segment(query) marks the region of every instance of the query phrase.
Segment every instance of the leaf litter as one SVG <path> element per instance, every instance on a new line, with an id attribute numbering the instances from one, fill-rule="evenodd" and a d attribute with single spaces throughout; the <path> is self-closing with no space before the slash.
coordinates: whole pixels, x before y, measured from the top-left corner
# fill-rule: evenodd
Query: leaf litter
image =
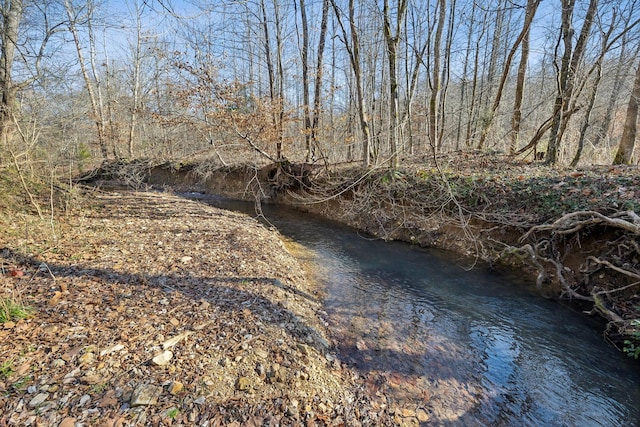
<path id="1" fill-rule="evenodd" d="M 29 318 L 0 325 L 0 362 L 8 367 L 0 371 L 0 426 L 97 425 L 101 426 L 272 425 L 390 425 L 395 423 L 391 409 L 368 397 L 365 382 L 334 356 L 324 321 L 319 290 L 313 288 L 276 233 L 248 217 L 177 197 L 158 193 L 97 192 L 91 203 L 49 225 L 17 220 L 0 230 L 0 297 L 18 297 L 35 311 Z M 10 274 L 8 266 L 26 272 L 19 277 Z"/>

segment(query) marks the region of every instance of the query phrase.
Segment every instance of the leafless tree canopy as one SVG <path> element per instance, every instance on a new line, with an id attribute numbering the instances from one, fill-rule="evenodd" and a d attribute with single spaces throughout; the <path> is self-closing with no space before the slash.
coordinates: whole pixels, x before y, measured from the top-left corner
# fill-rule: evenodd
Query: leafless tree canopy
<path id="1" fill-rule="evenodd" d="M 637 90 L 633 89 L 640 43 L 640 2 L 634 1 L 589 0 L 515 1 L 300 0 L 192 1 L 129 0 L 115 4 L 93 0 L 2 0 L 0 22 L 0 160 L 7 163 L 11 155 L 38 156 L 51 163 L 74 169 L 116 158 L 179 158 L 205 152 L 222 165 L 235 162 L 287 159 L 294 161 L 333 162 L 351 161 L 396 167 L 412 156 L 470 148 L 528 156 L 543 153 L 548 164 L 611 163 L 620 145 L 619 163 L 636 163 L 634 152 Z"/>

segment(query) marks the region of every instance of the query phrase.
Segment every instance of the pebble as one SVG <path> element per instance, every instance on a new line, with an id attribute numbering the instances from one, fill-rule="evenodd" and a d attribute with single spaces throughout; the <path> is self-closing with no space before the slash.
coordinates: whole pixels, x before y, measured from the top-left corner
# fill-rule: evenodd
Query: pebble
<path id="1" fill-rule="evenodd" d="M 172 351 L 167 350 L 157 355 L 152 359 L 152 363 L 158 366 L 162 366 L 167 364 L 172 359 L 173 355 Z"/>
<path id="2" fill-rule="evenodd" d="M 52 366 L 55 368 L 61 367 L 65 365 L 67 363 L 63 360 L 61 359 L 57 359 L 52 362 Z"/>
<path id="3" fill-rule="evenodd" d="M 94 361 L 95 357 L 94 353 L 90 352 L 83 354 L 79 359 L 79 361 L 81 365 L 86 364 L 90 364 Z"/>
<path id="4" fill-rule="evenodd" d="M 162 390 L 158 387 L 153 385 L 141 385 L 136 388 L 132 394 L 130 404 L 133 407 L 138 406 L 142 406 L 155 405 Z"/>
<path id="5" fill-rule="evenodd" d="M 58 426 L 59 427 L 74 427 L 76 423 L 76 419 L 71 417 L 67 417 L 62 420 Z"/>
<path id="6" fill-rule="evenodd" d="M 38 407 L 40 405 L 49 398 L 49 393 L 39 393 L 31 399 L 31 400 L 28 404 L 29 407 L 34 408 Z"/>
<path id="7" fill-rule="evenodd" d="M 265 350 L 261 348 L 259 348 L 254 351 L 256 355 L 257 356 L 263 359 L 265 359 L 268 357 L 269 353 Z"/>
<path id="8" fill-rule="evenodd" d="M 206 402 L 206 398 L 203 396 L 201 396 L 199 397 L 193 401 L 193 403 L 198 405 L 202 405 Z"/>
<path id="9" fill-rule="evenodd" d="M 83 406 L 88 403 L 91 399 L 91 397 L 87 394 L 86 394 L 82 396 L 79 402 L 79 406 Z"/>
<path id="10" fill-rule="evenodd" d="M 184 389 L 184 385 L 180 382 L 178 381 L 174 381 L 170 383 L 169 390 L 168 390 L 171 395 L 175 395 L 179 393 Z"/>
<path id="11" fill-rule="evenodd" d="M 251 384 L 249 378 L 242 376 L 240 377 L 239 377 L 236 383 L 236 389 L 240 391 L 249 391 L 251 387 Z"/>
<path id="12" fill-rule="evenodd" d="M 421 408 L 416 411 L 416 416 L 419 422 L 424 423 L 425 423 L 429 420 L 429 416 L 428 412 L 424 409 Z"/>
<path id="13" fill-rule="evenodd" d="M 297 344 L 297 347 L 298 351 L 304 355 L 309 355 L 309 349 L 306 345 L 302 344 Z"/>

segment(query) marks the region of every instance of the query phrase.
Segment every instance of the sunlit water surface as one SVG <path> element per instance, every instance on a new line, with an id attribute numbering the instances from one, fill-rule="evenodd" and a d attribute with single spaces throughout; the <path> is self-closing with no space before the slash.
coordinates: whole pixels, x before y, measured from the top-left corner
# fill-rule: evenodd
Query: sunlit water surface
<path id="1" fill-rule="evenodd" d="M 447 253 L 430 251 L 400 243 L 387 243 L 362 237 L 350 229 L 314 216 L 282 208 L 264 206 L 263 211 L 268 220 L 285 236 L 304 248 L 304 263 L 326 290 L 325 308 L 332 331 L 341 338 L 336 357 L 360 371 L 373 389 L 380 391 L 381 405 L 408 409 L 410 415 L 420 414 L 424 425 L 549 426 L 640 426 L 640 366 L 604 342 L 598 323 L 555 302 L 543 299 L 529 287 L 479 266 L 469 271 L 462 261 L 447 260 Z M 202 200 L 212 205 L 255 215 L 253 204 L 202 195 Z"/>

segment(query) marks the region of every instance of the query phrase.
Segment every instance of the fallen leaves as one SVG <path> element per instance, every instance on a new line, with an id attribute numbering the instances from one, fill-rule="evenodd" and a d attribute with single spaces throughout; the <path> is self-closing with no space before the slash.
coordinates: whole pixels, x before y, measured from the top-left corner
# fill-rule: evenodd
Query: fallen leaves
<path id="1" fill-rule="evenodd" d="M 96 197 L 101 209 L 86 210 L 60 228 L 55 251 L 38 248 L 41 258 L 12 247 L 0 252 L 0 262 L 24 273 L 46 262 L 29 280 L 16 280 L 10 273 L 0 277 L 0 297 L 5 288 L 19 295 L 36 310 L 32 318 L 4 324 L 0 332 L 0 361 L 14 359 L 14 372 L 0 381 L 0 424 L 64 425 L 89 424 L 100 418 L 99 426 L 162 425 L 169 410 L 176 425 L 225 424 L 250 425 L 249 420 L 295 425 L 307 420 L 351 419 L 356 405 L 364 405 L 360 413 L 369 413 L 367 399 L 354 400 L 355 385 L 351 375 L 345 375 L 321 356 L 325 348 L 307 343 L 308 336 L 323 336 L 325 326 L 316 317 L 320 304 L 288 290 L 297 289 L 302 295 L 313 293 L 296 261 L 286 252 L 275 234 L 251 219 L 172 196 L 145 194 L 103 194 Z"/>

